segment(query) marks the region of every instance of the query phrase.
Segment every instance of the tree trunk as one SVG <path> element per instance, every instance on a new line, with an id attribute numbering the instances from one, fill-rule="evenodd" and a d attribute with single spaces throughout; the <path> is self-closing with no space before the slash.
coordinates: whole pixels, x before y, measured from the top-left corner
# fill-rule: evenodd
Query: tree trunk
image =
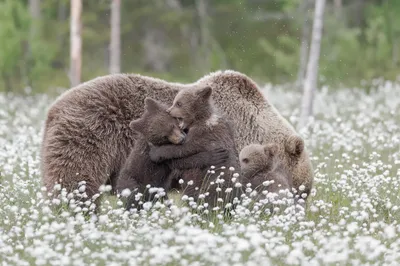
<path id="1" fill-rule="evenodd" d="M 313 24 L 311 45 L 310 50 L 306 76 L 304 86 L 304 90 L 302 99 L 300 119 L 298 125 L 299 130 L 306 125 L 308 118 L 312 115 L 313 111 L 313 98 L 315 90 L 317 85 L 318 69 L 321 41 L 322 37 L 323 19 L 324 14 L 325 0 L 316 0 L 315 9 L 314 20 Z"/>
<path id="2" fill-rule="evenodd" d="M 38 29 L 38 21 L 40 18 L 40 0 L 29 0 L 29 9 L 31 18 L 30 31 L 29 41 L 28 48 L 29 53 L 31 53 L 31 43 L 32 43 L 34 38 L 37 33 Z"/>
<path id="3" fill-rule="evenodd" d="M 342 9 L 343 3 L 342 5 L 342 0 L 334 0 L 334 10 L 336 11 L 334 11 L 337 18 L 340 18 L 341 17 Z"/>
<path id="4" fill-rule="evenodd" d="M 82 47 L 81 34 L 81 20 L 82 4 L 81 0 L 71 0 L 71 7 L 70 30 L 70 82 L 72 87 L 76 86 L 80 83 L 81 77 L 81 51 Z"/>
<path id="5" fill-rule="evenodd" d="M 59 24 L 64 24 L 64 23 L 67 19 L 67 6 L 65 2 L 64 1 L 60 1 L 58 5 L 57 14 L 57 19 Z M 66 43 L 65 38 L 64 32 L 62 31 L 60 31 L 57 38 L 58 42 L 61 47 L 64 47 L 65 43 Z"/>
<path id="6" fill-rule="evenodd" d="M 394 39 L 393 43 L 392 56 L 392 60 L 394 67 L 397 67 L 399 62 L 399 49 L 400 51 L 399 46 L 400 42 L 398 38 L 397 38 L 395 39 Z"/>
<path id="7" fill-rule="evenodd" d="M 309 6 L 309 0 L 303 0 L 301 3 L 300 11 L 303 15 L 302 31 L 301 44 L 300 52 L 299 65 L 296 84 L 298 88 L 302 88 L 304 84 L 304 79 L 307 65 L 307 61 L 309 49 L 309 42 L 311 29 L 311 25 L 309 22 L 309 14 L 308 10 Z"/>
<path id="8" fill-rule="evenodd" d="M 3 72 L 2 74 L 5 87 L 6 94 L 7 93 L 12 91 L 12 89 L 11 80 L 8 74 L 7 74 Z"/>
<path id="9" fill-rule="evenodd" d="M 111 9 L 111 26 L 110 55 L 110 59 L 109 72 L 112 73 L 119 73 L 120 71 L 120 4 L 121 6 L 120 0 L 112 0 Z"/>
<path id="10" fill-rule="evenodd" d="M 363 27 L 364 21 L 364 7 L 365 5 L 364 0 L 357 0 L 356 5 L 357 5 L 355 14 L 355 20 L 356 26 L 360 28 L 365 28 Z"/>
<path id="11" fill-rule="evenodd" d="M 30 27 L 29 32 L 29 37 L 25 47 L 25 64 L 21 68 L 22 75 L 24 82 L 28 87 L 32 85 L 30 74 L 33 66 L 35 62 L 34 61 L 32 47 L 37 34 L 39 33 L 39 23 L 41 14 L 40 5 L 40 0 L 29 0 L 29 11 L 31 19 Z"/>
<path id="12" fill-rule="evenodd" d="M 154 20 L 148 20 L 148 22 L 142 26 L 145 28 L 145 34 L 142 39 L 142 43 L 144 52 L 144 67 L 146 71 L 162 73 L 168 71 L 172 63 L 173 51 L 169 48 L 170 44 L 168 41 L 168 34 L 165 29 L 161 26 Z M 173 15 L 180 15 L 181 12 L 183 12 L 182 7 L 180 1 L 176 0 L 167 0 L 165 1 L 155 1 L 155 9 L 164 9 L 166 13 L 177 13 Z M 182 23 L 181 29 L 184 29 L 185 27 L 184 23 Z"/>
<path id="13" fill-rule="evenodd" d="M 210 37 L 208 21 L 208 17 L 207 10 L 208 4 L 207 0 L 198 0 L 196 2 L 200 25 L 201 47 L 201 56 L 202 60 L 201 67 L 204 71 L 209 71 L 210 67 L 210 53 L 209 49 L 210 41 Z"/>
<path id="14" fill-rule="evenodd" d="M 29 0 L 29 8 L 30 14 L 32 21 L 30 27 L 30 41 L 31 43 L 37 33 L 38 27 L 38 21 L 40 18 L 41 13 L 40 6 L 40 0 Z M 31 45 L 29 45 L 29 49 L 31 49 Z"/>
<path id="15" fill-rule="evenodd" d="M 29 0 L 29 10 L 32 17 L 32 18 L 36 19 L 40 18 L 40 0 Z"/>
<path id="16" fill-rule="evenodd" d="M 65 71 L 69 76 L 68 64 L 61 55 L 67 48 L 68 47 L 67 34 L 64 30 L 59 30 L 57 33 L 57 40 L 56 42 L 59 47 L 59 51 L 56 57 L 52 60 L 51 64 L 52 68 L 65 70 Z M 58 2 L 57 13 L 57 24 L 60 25 L 64 25 L 68 17 L 68 9 L 67 5 L 65 1 L 60 1 Z"/>

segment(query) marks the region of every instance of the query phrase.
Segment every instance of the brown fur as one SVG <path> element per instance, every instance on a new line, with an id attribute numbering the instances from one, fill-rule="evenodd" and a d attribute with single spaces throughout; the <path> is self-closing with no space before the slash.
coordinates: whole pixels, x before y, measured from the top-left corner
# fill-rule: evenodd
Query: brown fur
<path id="1" fill-rule="evenodd" d="M 264 145 L 256 144 L 250 144 L 242 149 L 239 155 L 240 164 L 243 178 L 252 184 L 252 188 L 257 190 L 259 192 L 266 190 L 273 193 L 277 193 L 281 190 L 287 189 L 290 191 L 292 187 L 292 177 L 282 164 L 277 156 L 278 146 L 275 144 L 268 144 Z M 263 181 L 273 181 L 273 183 L 268 185 L 267 187 L 263 186 Z"/>
<path id="2" fill-rule="evenodd" d="M 192 169 L 179 172 L 178 176 L 181 176 L 184 181 L 193 181 L 193 185 L 188 187 L 185 194 L 197 200 L 198 195 L 207 191 L 209 194 L 205 200 L 211 207 L 216 206 L 218 196 L 227 201 L 235 197 L 238 189 L 226 196 L 224 192 L 227 187 L 233 187 L 229 173 L 229 167 L 238 168 L 238 153 L 235 146 L 234 137 L 234 133 L 230 121 L 221 115 L 215 107 L 212 101 L 212 89 L 209 87 L 201 87 L 199 88 L 190 88 L 180 91 L 175 98 L 173 104 L 167 111 L 174 117 L 177 118 L 182 122 L 182 126 L 188 131 L 187 137 L 182 145 L 165 145 L 151 148 L 150 155 L 153 161 L 159 162 L 170 159 L 174 159 L 178 156 L 183 157 L 190 156 L 196 153 L 203 152 L 209 152 L 217 148 L 227 150 L 229 154 L 227 160 L 221 163 L 213 162 L 205 167 Z M 211 182 L 215 181 L 218 175 L 223 172 L 227 175 L 222 178 L 226 181 L 218 186 L 223 190 L 219 193 L 216 192 L 216 187 Z M 216 173 L 206 178 L 207 172 L 213 165 Z M 222 165 L 227 168 L 221 169 Z M 195 190 L 196 187 L 200 189 Z"/>
<path id="3" fill-rule="evenodd" d="M 131 122 L 130 127 L 140 135 L 122 169 L 117 181 L 116 188 L 119 193 L 126 188 L 130 189 L 133 193 L 128 198 L 126 205 L 128 210 L 134 202 L 134 196 L 138 191 L 145 196 L 140 199 L 144 202 L 153 200 L 154 194 L 150 195 L 146 189 L 146 185 L 153 187 L 163 188 L 165 192 L 168 192 L 170 183 L 169 176 L 173 168 L 182 169 L 206 166 L 215 160 L 217 161 L 224 160 L 228 157 L 227 151 L 217 152 L 212 151 L 200 153 L 184 158 L 177 157 L 175 160 L 168 160 L 163 163 L 155 163 L 150 160 L 149 152 L 152 145 L 158 146 L 170 144 L 180 148 L 182 142 L 185 138 L 185 134 L 179 128 L 178 121 L 171 116 L 166 111 L 168 107 L 150 98 L 146 98 L 145 103 L 146 110 L 140 119 Z"/>
<path id="4" fill-rule="evenodd" d="M 130 120 L 138 119 L 144 112 L 144 99 L 148 96 L 170 105 L 178 91 L 187 88 L 192 88 L 202 86 L 210 86 L 214 91 L 213 97 L 216 106 L 223 114 L 234 122 L 235 142 L 238 150 L 251 143 L 276 143 L 279 148 L 279 157 L 292 174 L 294 187 L 298 188 L 303 183 L 308 193 L 312 187 L 313 171 L 307 152 L 299 145 L 293 150 L 291 143 L 298 143 L 302 142 L 292 127 L 263 96 L 254 82 L 245 75 L 232 71 L 220 71 L 209 75 L 192 84 L 185 84 L 171 83 L 158 79 L 132 74 L 116 74 L 100 77 L 79 85 L 67 91 L 58 98 L 49 109 L 45 125 L 41 154 L 41 165 L 44 184 L 50 191 L 56 183 L 60 182 L 64 187 L 73 188 L 78 180 L 86 180 L 92 190 L 96 193 L 98 187 L 109 180 L 115 182 L 115 177 L 129 153 L 134 144 L 135 135 L 129 127 Z"/>

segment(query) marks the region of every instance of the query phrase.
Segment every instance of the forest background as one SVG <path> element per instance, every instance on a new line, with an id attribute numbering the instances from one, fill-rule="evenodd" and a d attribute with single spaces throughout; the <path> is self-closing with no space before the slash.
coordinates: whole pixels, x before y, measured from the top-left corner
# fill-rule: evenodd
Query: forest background
<path id="1" fill-rule="evenodd" d="M 307 64 L 315 1 L 309 0 L 120 0 L 120 47 L 118 64 L 119 72 L 144 74 L 180 82 L 192 82 L 211 71 L 222 69 L 233 69 L 244 73 L 259 82 L 265 83 L 293 85 L 293 89 L 302 87 Z M 396 80 L 400 73 L 400 0 L 326 0 L 318 78 L 319 87 L 325 85 L 333 88 L 351 86 L 368 90 L 374 79 Z M 58 88 L 67 88 L 71 86 L 70 73 L 70 0 L 0 0 L 0 91 L 24 92 L 29 91 L 52 94 Z M 81 14 L 82 62 L 80 82 L 111 73 L 111 0 L 83 0 Z"/>

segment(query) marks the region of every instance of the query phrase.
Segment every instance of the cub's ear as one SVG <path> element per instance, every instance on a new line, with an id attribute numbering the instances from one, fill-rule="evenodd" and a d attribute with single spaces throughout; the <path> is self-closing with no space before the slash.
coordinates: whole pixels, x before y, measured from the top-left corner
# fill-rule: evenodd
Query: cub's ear
<path id="1" fill-rule="evenodd" d="M 145 100 L 145 109 L 148 111 L 156 111 L 161 109 L 161 104 L 159 102 L 152 98 L 148 97 L 146 97 Z"/>
<path id="2" fill-rule="evenodd" d="M 292 135 L 288 137 L 285 143 L 285 150 L 290 154 L 296 156 L 298 156 L 303 152 L 304 148 L 304 143 L 303 139 L 296 135 Z"/>
<path id="3" fill-rule="evenodd" d="M 141 133 L 143 131 L 145 123 L 144 122 L 142 119 L 138 119 L 136 120 L 132 120 L 129 125 L 130 128 L 135 131 Z"/>
<path id="4" fill-rule="evenodd" d="M 212 92 L 212 88 L 208 86 L 201 88 L 197 90 L 196 95 L 206 100 L 208 100 L 211 96 Z"/>
<path id="5" fill-rule="evenodd" d="M 266 154 L 272 157 L 276 155 L 278 152 L 278 145 L 274 143 L 269 143 L 265 145 L 264 146 L 264 150 L 265 154 Z"/>

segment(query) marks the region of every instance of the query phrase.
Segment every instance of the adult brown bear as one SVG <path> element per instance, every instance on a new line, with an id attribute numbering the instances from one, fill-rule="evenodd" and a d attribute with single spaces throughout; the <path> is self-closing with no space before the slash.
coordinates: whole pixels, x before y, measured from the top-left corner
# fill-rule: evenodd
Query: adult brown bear
<path id="1" fill-rule="evenodd" d="M 217 107 L 234 122 L 236 148 L 240 150 L 245 146 L 252 143 L 266 144 L 271 142 L 278 144 L 278 153 L 283 163 L 293 175 L 293 187 L 298 188 L 303 184 L 305 189 L 301 193 L 309 193 L 312 186 L 313 176 L 313 170 L 303 141 L 292 127 L 264 97 L 254 82 L 244 74 L 233 71 L 220 71 L 210 74 L 191 84 L 172 83 L 162 80 L 134 74 L 116 74 L 100 77 L 81 84 L 69 90 L 60 96 L 53 104 L 48 111 L 44 132 L 41 153 L 41 163 L 43 183 L 48 191 L 52 190 L 55 184 L 59 183 L 68 190 L 74 189 L 77 185 L 77 181 L 86 180 L 86 191 L 89 197 L 97 192 L 98 187 L 106 183 L 110 183 L 115 186 L 115 178 L 134 144 L 134 135 L 128 124 L 134 119 L 138 119 L 144 111 L 144 98 L 150 97 L 171 105 L 176 94 L 183 88 L 209 86 L 214 90 L 213 98 Z"/>

